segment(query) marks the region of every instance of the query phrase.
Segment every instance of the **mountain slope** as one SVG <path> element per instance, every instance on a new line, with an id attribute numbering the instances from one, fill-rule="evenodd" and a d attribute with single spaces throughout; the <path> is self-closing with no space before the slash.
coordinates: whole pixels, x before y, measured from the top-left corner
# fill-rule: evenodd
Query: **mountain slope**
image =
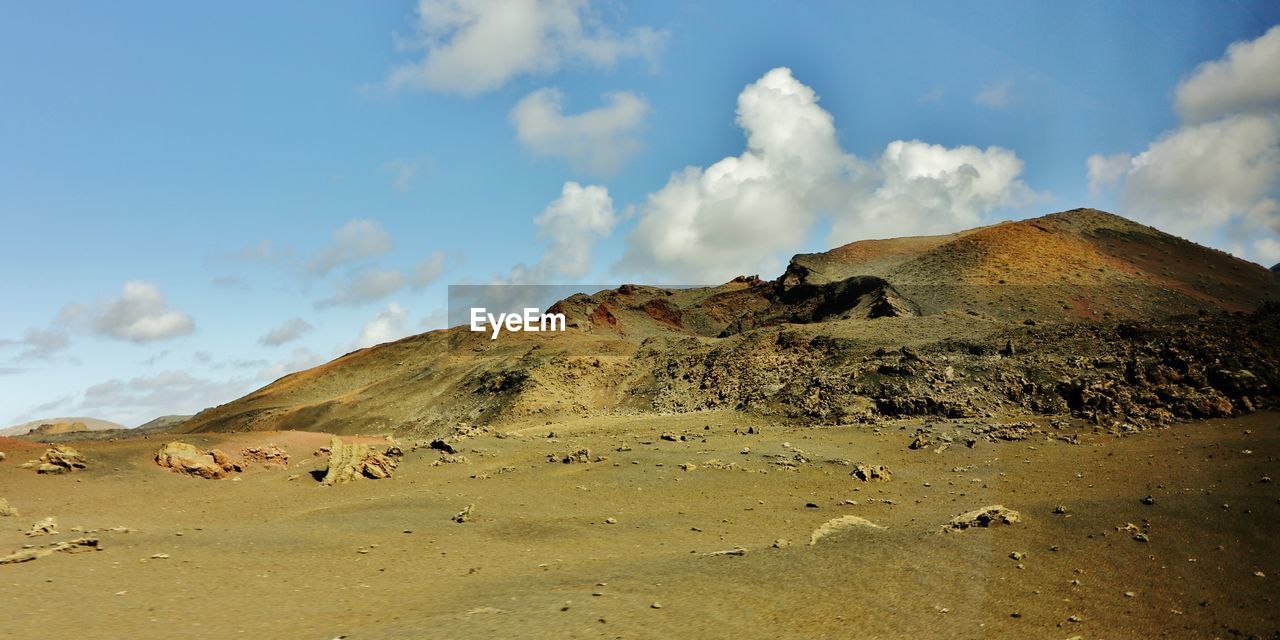
<path id="1" fill-rule="evenodd" d="M 1275 354 L 1276 313 L 1246 321 L 1229 313 L 1252 311 L 1280 298 L 1280 282 L 1264 268 L 1104 212 L 1082 209 L 940 236 L 856 242 L 821 254 L 797 255 L 782 276 L 770 282 L 746 276 L 717 287 L 670 290 L 635 285 L 567 298 L 552 307 L 569 319 L 564 333 L 509 333 L 495 341 L 459 326 L 361 350 L 284 378 L 231 403 L 202 412 L 179 427 L 180 431 L 299 429 L 352 433 L 385 432 L 435 434 L 462 424 L 489 424 L 508 419 L 730 408 L 833 422 L 901 415 L 980 416 L 1011 410 L 1082 415 L 1101 423 L 1143 424 L 1248 411 L 1273 403 L 1280 381 Z"/>

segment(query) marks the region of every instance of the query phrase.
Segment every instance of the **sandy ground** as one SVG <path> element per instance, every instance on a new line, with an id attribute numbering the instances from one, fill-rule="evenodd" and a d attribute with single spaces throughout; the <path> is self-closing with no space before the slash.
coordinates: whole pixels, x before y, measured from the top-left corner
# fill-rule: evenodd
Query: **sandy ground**
<path id="1" fill-rule="evenodd" d="M 98 530 L 102 550 L 0 566 L 0 637 L 69 636 L 80 638 L 674 638 L 1280 638 L 1280 484 L 1262 479 L 1280 477 L 1280 414 L 1184 425 L 1120 438 L 1082 432 L 1078 446 L 1049 438 L 914 450 L 907 447 L 917 423 L 825 428 L 790 426 L 728 412 L 667 417 L 591 419 L 550 425 L 515 425 L 458 443 L 467 463 L 431 465 L 441 454 L 423 448 L 407 454 L 394 479 L 321 488 L 310 474 L 325 463 L 311 453 L 328 442 L 328 435 L 295 432 L 184 436 L 185 441 L 235 452 L 246 446 L 277 442 L 294 455 L 290 470 L 253 468 L 232 480 L 210 481 L 174 475 L 151 462 L 161 439 L 84 443 L 89 469 L 50 478 L 17 467 L 37 451 L 13 451 L 0 466 L 0 493 L 21 515 L 0 519 L 0 555 Z M 955 514 L 997 502 L 1022 513 L 1019 524 L 945 534 L 940 528 Z M 857 528 L 809 545 L 812 530 L 851 513 L 885 528 Z M 885 465 L 894 473 L 891 482 L 860 482 L 840 460 Z M 548 463 L 546 457 L 586 447 L 606 461 L 570 464 Z M 61 534 L 28 538 L 23 532 L 46 516 L 56 516 Z M 1149 543 L 1117 529 L 1131 523 L 1148 535 Z M 450 517 L 473 504 L 471 521 L 456 524 Z M 707 555 L 741 546 L 746 555 Z M 715 468 L 710 459 L 741 467 Z"/>

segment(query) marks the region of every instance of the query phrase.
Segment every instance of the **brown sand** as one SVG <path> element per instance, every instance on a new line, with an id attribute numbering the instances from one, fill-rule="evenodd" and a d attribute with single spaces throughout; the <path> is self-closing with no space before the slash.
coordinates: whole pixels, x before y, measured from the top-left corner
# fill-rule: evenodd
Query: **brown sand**
<path id="1" fill-rule="evenodd" d="M 430 465 L 440 452 L 408 449 L 396 478 L 322 488 L 309 472 L 322 467 L 327 434 L 279 432 L 182 436 L 193 445 L 233 451 L 275 442 L 292 453 L 291 469 L 252 468 L 235 480 L 208 481 L 170 474 L 151 462 L 160 439 L 83 443 L 90 469 L 56 477 L 38 476 L 9 460 L 0 464 L 0 494 L 23 514 L 0 520 L 0 555 L 97 531 L 103 550 L 0 566 L 0 637 L 157 638 L 694 638 L 1156 638 L 1273 637 L 1280 632 L 1280 544 L 1280 485 L 1260 480 L 1280 476 L 1280 414 L 1182 425 L 1120 438 L 1081 431 L 1079 446 L 1048 438 L 908 450 L 917 422 L 855 427 L 787 426 L 729 412 L 666 417 L 608 418 L 508 427 L 516 437 L 479 436 L 456 443 L 468 463 Z M 946 534 L 939 528 L 959 512 L 999 503 L 1021 512 L 1019 524 Z M 894 474 L 889 482 L 861 482 L 835 459 L 886 465 Z M 808 545 L 812 531 L 843 515 L 856 515 L 884 528 L 851 527 Z M 545 459 L 585 447 L 607 461 L 561 465 Z M 61 535 L 27 538 L 22 532 L 47 515 L 57 517 Z M 1131 523 L 1150 538 L 1147 543 L 1118 528 Z M 466 505 L 475 505 L 466 524 L 450 521 Z M 741 546 L 746 555 L 707 555 Z"/>

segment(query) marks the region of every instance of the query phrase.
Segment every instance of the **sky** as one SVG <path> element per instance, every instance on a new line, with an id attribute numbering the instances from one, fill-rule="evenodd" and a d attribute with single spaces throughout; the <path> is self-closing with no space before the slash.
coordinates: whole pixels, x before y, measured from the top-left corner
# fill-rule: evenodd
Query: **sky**
<path id="1" fill-rule="evenodd" d="M 194 413 L 355 349 L 444 326 L 448 284 L 639 282 L 672 285 L 715 284 L 741 274 L 779 275 L 790 256 L 868 238 L 939 233 L 1085 206 L 1106 209 L 1270 267 L 1280 259 L 1280 5 L 1273 2 L 821 2 L 560 0 L 211 3 L 141 2 L 0 2 L 0 426 L 54 416 L 93 416 L 135 426 L 160 415 Z"/>

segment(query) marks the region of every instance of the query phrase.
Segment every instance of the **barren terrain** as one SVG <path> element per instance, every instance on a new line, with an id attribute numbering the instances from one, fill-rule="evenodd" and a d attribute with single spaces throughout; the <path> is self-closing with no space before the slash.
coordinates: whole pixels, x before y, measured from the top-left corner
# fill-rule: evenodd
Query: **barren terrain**
<path id="1" fill-rule="evenodd" d="M 422 638 L 434 637 L 1137 638 L 1277 637 L 1280 627 L 1274 582 L 1280 575 L 1280 490 L 1269 479 L 1280 474 L 1280 415 L 1268 412 L 1117 437 L 1082 425 L 1034 425 L 1040 432 L 1015 442 L 979 434 L 988 423 L 892 421 L 875 426 L 809 428 L 727 411 L 671 416 L 574 420 L 552 424 L 519 424 L 450 441 L 457 454 L 406 444 L 400 473 L 391 479 L 322 487 L 309 472 L 322 468 L 328 435 L 302 432 L 188 436 L 189 441 L 230 451 L 275 442 L 294 457 L 288 469 L 251 466 L 233 479 L 203 480 L 169 473 L 151 460 L 162 441 L 141 439 L 83 444 L 88 469 L 50 478 L 17 467 L 18 451 L 0 466 L 0 492 L 20 514 L 0 519 L 0 553 L 93 534 L 101 549 L 0 566 L 0 635 L 69 634 L 87 638 L 142 637 Z M 995 503 L 1019 512 L 1018 523 L 944 533 L 943 526 L 960 513 Z M 815 529 L 849 514 L 884 528 L 857 525 L 809 544 Z M 859 462 L 888 468 L 890 481 L 864 481 L 851 474 Z M 56 518 L 59 534 L 28 537 L 23 532 L 48 515 Z M 560 461 L 585 447 L 592 451 L 586 461 Z M 929 446 L 909 449 L 921 426 Z M 451 518 L 473 504 L 462 524 Z"/>

